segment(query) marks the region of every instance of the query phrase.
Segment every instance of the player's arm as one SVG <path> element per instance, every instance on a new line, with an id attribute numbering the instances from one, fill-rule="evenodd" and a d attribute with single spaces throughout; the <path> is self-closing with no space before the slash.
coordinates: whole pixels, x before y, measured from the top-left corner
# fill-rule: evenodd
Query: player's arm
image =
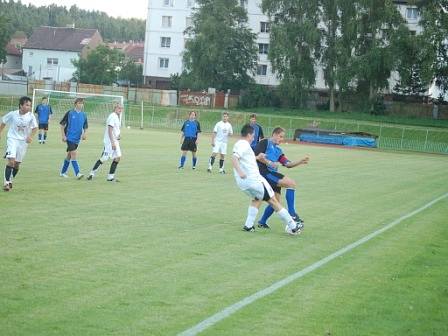
<path id="1" fill-rule="evenodd" d="M 36 133 L 38 129 L 38 126 L 37 121 L 34 116 L 30 122 L 31 132 L 29 136 L 27 137 L 26 141 L 27 143 L 31 143 L 33 140 Z"/>
<path id="2" fill-rule="evenodd" d="M 199 134 L 201 131 L 200 123 L 197 121 L 196 120 L 197 124 L 197 128 L 196 139 L 196 144 L 198 144 L 199 140 Z"/>
<path id="3" fill-rule="evenodd" d="M 259 139 L 264 139 L 264 135 L 262 127 L 259 125 Z"/>
<path id="4" fill-rule="evenodd" d="M 308 164 L 309 162 L 309 157 L 307 156 L 304 158 L 300 160 L 292 161 L 287 160 L 287 159 L 283 154 L 280 158 L 280 163 L 287 168 L 292 168 L 296 167 L 300 165 Z M 287 161 L 284 160 L 286 159 Z"/>
<path id="5" fill-rule="evenodd" d="M 236 171 L 241 179 L 245 179 L 247 177 L 246 175 L 241 168 L 239 162 L 239 156 L 238 154 L 234 152 L 232 156 L 232 163 L 233 167 Z"/>
<path id="6" fill-rule="evenodd" d="M 116 150 L 116 146 L 115 139 L 113 133 L 113 126 L 109 125 L 108 126 L 108 134 L 110 141 L 112 145 L 112 149 L 115 150 Z"/>
<path id="7" fill-rule="evenodd" d="M 86 140 L 87 138 L 88 123 L 87 118 L 86 118 L 84 122 L 83 127 L 82 140 Z"/>
<path id="8" fill-rule="evenodd" d="M 61 128 L 61 137 L 63 142 L 66 142 L 67 140 L 65 132 L 65 128 L 68 123 L 68 120 L 69 112 L 68 110 L 60 122 Z"/>
<path id="9" fill-rule="evenodd" d="M 265 139 L 261 141 L 260 141 L 255 148 L 254 153 L 256 156 L 257 161 L 262 163 L 267 166 L 272 168 L 275 169 L 277 168 L 277 164 L 271 161 L 266 157 L 266 153 L 268 141 Z"/>
<path id="10" fill-rule="evenodd" d="M 1 134 L 6 125 L 4 122 L 1 122 L 0 125 L 0 136 L 1 138 Z"/>

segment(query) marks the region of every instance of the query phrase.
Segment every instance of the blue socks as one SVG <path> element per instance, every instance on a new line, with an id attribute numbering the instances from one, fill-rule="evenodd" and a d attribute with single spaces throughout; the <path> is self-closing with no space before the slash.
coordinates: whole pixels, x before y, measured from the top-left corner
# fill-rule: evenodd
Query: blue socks
<path id="1" fill-rule="evenodd" d="M 80 173 L 80 170 L 77 160 L 72 160 L 71 162 L 73 167 L 74 173 L 75 171 L 75 176 L 78 175 L 79 171 Z"/>
<path id="2" fill-rule="evenodd" d="M 288 209 L 289 214 L 294 217 L 295 216 L 297 215 L 295 208 L 295 189 L 288 189 L 290 188 L 286 189 L 286 198 Z"/>
<path id="3" fill-rule="evenodd" d="M 61 170 L 61 174 L 65 174 L 67 171 L 70 164 L 70 161 L 66 159 L 64 159 L 64 162 Z"/>
<path id="4" fill-rule="evenodd" d="M 192 163 L 193 167 L 195 167 L 197 162 L 197 158 L 195 157 L 192 158 Z"/>
<path id="5" fill-rule="evenodd" d="M 181 156 L 180 163 L 180 167 L 183 167 L 185 163 L 186 159 L 186 157 L 185 156 Z"/>
<path id="6" fill-rule="evenodd" d="M 259 219 L 259 223 L 266 224 L 269 218 L 274 212 L 274 208 L 270 205 L 268 205 L 265 209 L 263 214 L 260 220 Z"/>

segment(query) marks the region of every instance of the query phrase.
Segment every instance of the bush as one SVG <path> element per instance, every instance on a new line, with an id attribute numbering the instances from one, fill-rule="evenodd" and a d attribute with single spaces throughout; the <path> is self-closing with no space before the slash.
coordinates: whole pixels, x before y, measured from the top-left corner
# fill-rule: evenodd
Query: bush
<path id="1" fill-rule="evenodd" d="M 281 100 L 278 95 L 276 91 L 269 88 L 263 85 L 254 84 L 250 86 L 245 90 L 241 94 L 240 106 L 245 108 L 262 107 L 277 107 L 281 106 Z"/>

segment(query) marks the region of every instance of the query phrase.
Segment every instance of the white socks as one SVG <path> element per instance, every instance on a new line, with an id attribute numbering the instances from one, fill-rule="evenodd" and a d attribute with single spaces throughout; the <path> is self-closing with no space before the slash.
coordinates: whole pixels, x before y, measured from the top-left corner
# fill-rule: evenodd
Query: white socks
<path id="1" fill-rule="evenodd" d="M 254 224 L 256 217 L 258 213 L 258 209 L 256 207 L 250 206 L 249 205 L 245 226 L 248 228 L 250 228 L 254 226 Z"/>
<path id="2" fill-rule="evenodd" d="M 288 212 L 285 208 L 282 208 L 281 210 L 276 213 L 281 217 L 281 218 L 284 223 L 292 229 L 295 229 L 297 225 Z"/>

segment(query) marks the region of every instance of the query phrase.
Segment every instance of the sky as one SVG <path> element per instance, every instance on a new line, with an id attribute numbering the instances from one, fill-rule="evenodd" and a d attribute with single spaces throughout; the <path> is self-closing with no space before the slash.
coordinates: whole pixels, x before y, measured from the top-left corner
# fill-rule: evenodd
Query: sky
<path id="1" fill-rule="evenodd" d="M 38 7 L 41 6 L 46 6 L 51 4 L 55 4 L 69 8 L 73 5 L 75 5 L 79 8 L 87 10 L 97 10 L 105 12 L 110 16 L 116 17 L 146 19 L 147 14 L 148 0 L 131 0 L 127 1 L 121 0 L 35 0 L 31 1 L 21 0 L 22 4 L 31 4 Z"/>

